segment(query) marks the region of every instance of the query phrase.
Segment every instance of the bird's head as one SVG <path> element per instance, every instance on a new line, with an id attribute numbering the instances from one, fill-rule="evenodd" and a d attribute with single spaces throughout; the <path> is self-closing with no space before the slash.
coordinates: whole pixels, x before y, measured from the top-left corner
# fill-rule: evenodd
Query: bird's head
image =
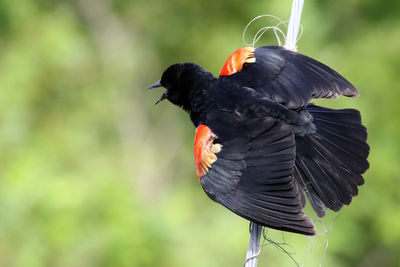
<path id="1" fill-rule="evenodd" d="M 210 73 L 206 71 L 198 65 L 190 63 L 182 63 L 178 64 L 174 64 L 168 67 L 164 72 L 161 79 L 146 89 L 151 89 L 159 87 L 163 87 L 166 89 L 159 99 L 155 104 L 157 104 L 163 100 L 168 99 L 172 103 L 182 108 L 187 111 L 191 110 L 190 109 L 190 98 L 195 90 L 198 89 L 196 81 L 201 81 L 203 76 L 208 76 Z"/>

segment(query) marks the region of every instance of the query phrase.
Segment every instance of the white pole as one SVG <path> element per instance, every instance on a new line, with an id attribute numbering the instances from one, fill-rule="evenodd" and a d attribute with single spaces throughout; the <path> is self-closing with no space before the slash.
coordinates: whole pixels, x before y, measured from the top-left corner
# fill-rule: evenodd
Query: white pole
<path id="1" fill-rule="evenodd" d="M 250 239 L 246 257 L 246 260 L 244 264 L 244 267 L 256 267 L 258 262 L 258 258 L 257 258 L 260 252 L 260 240 L 262 232 L 262 226 L 255 223 L 251 223 L 250 228 Z"/>
<path id="2" fill-rule="evenodd" d="M 300 24 L 301 16 L 304 3 L 304 0 L 293 0 L 292 5 L 291 13 L 285 41 L 285 43 L 284 47 L 289 50 L 296 51 L 297 51 L 297 44 L 296 46 Z"/>
<path id="3" fill-rule="evenodd" d="M 292 5 L 291 13 L 284 46 L 287 50 L 297 51 L 297 42 L 300 25 L 301 16 L 304 3 L 304 0 L 293 0 Z M 260 240 L 262 232 L 262 226 L 255 223 L 251 223 L 250 235 L 250 239 L 245 262 L 243 267 L 256 267 L 258 262 L 258 256 L 260 252 Z"/>

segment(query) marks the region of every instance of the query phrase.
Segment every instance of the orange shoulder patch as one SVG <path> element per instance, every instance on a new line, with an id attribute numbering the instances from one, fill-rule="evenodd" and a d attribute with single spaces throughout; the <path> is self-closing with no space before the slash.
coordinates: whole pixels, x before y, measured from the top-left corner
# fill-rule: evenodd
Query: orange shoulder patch
<path id="1" fill-rule="evenodd" d="M 194 145 L 194 150 L 195 160 L 197 175 L 199 179 L 206 174 L 211 166 L 217 159 L 216 154 L 220 152 L 222 148 L 222 144 L 212 144 L 217 137 L 211 130 L 210 128 L 202 124 L 197 127 L 196 130 Z"/>
<path id="2" fill-rule="evenodd" d="M 243 64 L 248 63 L 254 63 L 256 60 L 254 53 L 255 52 L 255 48 L 251 47 L 245 47 L 237 49 L 234 53 L 232 53 L 225 63 L 220 73 L 220 76 L 227 76 L 235 73 L 240 71 L 243 67 Z"/>

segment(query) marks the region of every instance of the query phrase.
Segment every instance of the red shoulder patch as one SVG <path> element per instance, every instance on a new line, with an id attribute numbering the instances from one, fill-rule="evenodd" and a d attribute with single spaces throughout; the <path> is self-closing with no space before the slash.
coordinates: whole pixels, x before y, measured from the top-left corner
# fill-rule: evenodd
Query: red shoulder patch
<path id="1" fill-rule="evenodd" d="M 197 127 L 196 130 L 194 145 L 194 150 L 195 160 L 197 175 L 199 179 L 206 174 L 213 163 L 217 160 L 217 156 L 215 154 L 220 152 L 222 148 L 222 144 L 212 144 L 217 137 L 211 130 L 208 126 L 202 124 Z"/>
<path id="2" fill-rule="evenodd" d="M 256 60 L 254 53 L 255 52 L 255 48 L 251 47 L 245 47 L 237 49 L 234 53 L 232 53 L 225 63 L 220 73 L 220 76 L 227 76 L 235 73 L 240 71 L 243 67 L 244 62 L 245 63 L 254 63 Z"/>

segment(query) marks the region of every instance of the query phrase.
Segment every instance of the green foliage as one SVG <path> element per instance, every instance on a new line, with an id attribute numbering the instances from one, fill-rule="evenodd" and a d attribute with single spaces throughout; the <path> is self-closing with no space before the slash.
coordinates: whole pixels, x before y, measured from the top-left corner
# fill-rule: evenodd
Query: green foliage
<path id="1" fill-rule="evenodd" d="M 164 68 L 175 62 L 195 62 L 217 74 L 228 55 L 241 45 L 242 30 L 250 19 L 261 14 L 274 14 L 284 19 L 289 17 L 290 1 L 263 1 L 113 0 L 39 0 L 2 0 L 0 4 L 0 166 L 0 266 L 31 267 L 54 266 L 242 266 L 248 242 L 248 222 L 207 199 L 197 180 L 192 153 L 193 127 L 184 113 L 165 102 L 157 106 L 153 105 L 161 91 L 146 92 L 144 88 L 158 80 Z M 400 183 L 398 167 L 400 160 L 400 104 L 399 48 L 400 44 L 400 12 L 398 1 L 326 1 L 306 0 L 303 16 L 304 33 L 299 43 L 299 51 L 330 65 L 359 87 L 361 95 L 358 99 L 318 100 L 321 104 L 333 107 L 354 107 L 361 110 L 364 123 L 369 128 L 370 159 L 371 167 L 365 176 L 366 182 L 350 207 L 345 207 L 338 217 L 332 213 L 323 221 L 326 227 L 332 226 L 329 235 L 329 247 L 324 254 L 327 235 L 314 238 L 314 248 L 307 237 L 285 233 L 285 241 L 294 247 L 284 246 L 289 252 L 297 251 L 293 258 L 307 266 L 362 266 L 400 266 Z M 259 266 L 296 266 L 288 256 L 269 244 L 263 249 Z M 259 45 L 277 44 L 271 34 L 261 40 Z M 269 230 L 268 235 L 278 241 L 283 239 L 280 232 Z"/>

